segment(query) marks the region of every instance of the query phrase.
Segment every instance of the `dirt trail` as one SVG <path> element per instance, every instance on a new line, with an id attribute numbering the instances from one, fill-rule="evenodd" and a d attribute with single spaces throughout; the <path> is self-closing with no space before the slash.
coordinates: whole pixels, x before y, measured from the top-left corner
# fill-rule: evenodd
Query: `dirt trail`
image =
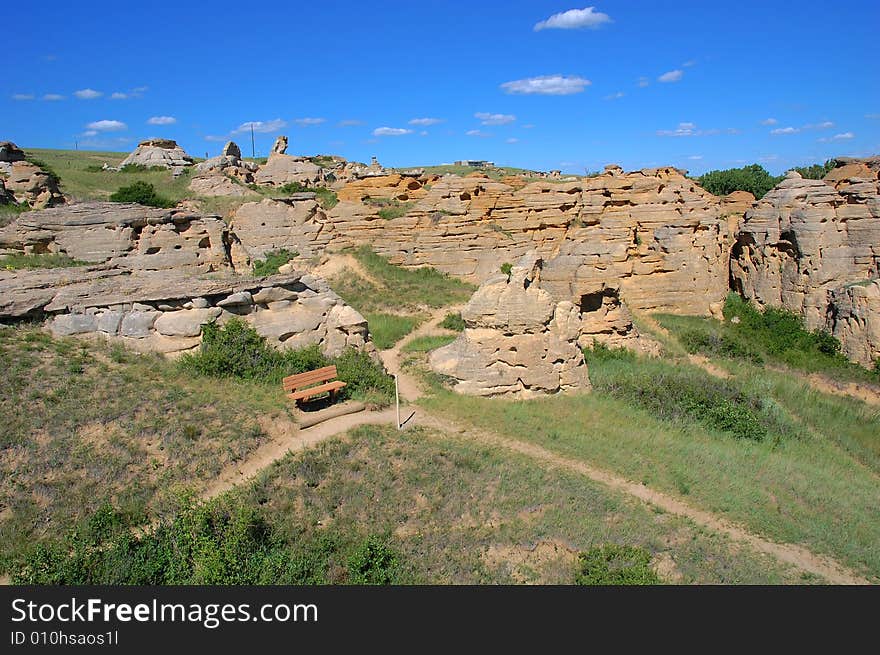
<path id="1" fill-rule="evenodd" d="M 757 535 L 742 526 L 690 505 L 680 499 L 629 480 L 580 460 L 565 457 L 534 444 L 461 425 L 418 408 L 410 423 L 435 428 L 441 432 L 458 434 L 521 454 L 555 467 L 571 471 L 675 515 L 683 517 L 698 525 L 725 535 L 734 541 L 746 544 L 755 551 L 769 555 L 802 571 L 816 575 L 833 584 L 871 584 L 871 582 L 831 558 L 817 554 L 800 545 L 775 542 Z M 246 460 L 223 472 L 204 494 L 204 498 L 211 498 L 255 477 L 259 472 L 288 453 L 301 450 L 365 424 L 395 424 L 397 416 L 393 407 L 380 412 L 363 412 L 342 416 L 301 431 L 287 418 L 271 418 L 261 422 L 263 429 L 273 437 Z M 381 353 L 382 359 L 390 373 L 397 374 L 401 395 L 411 401 L 420 398 L 423 394 L 418 381 L 400 369 L 400 351 L 405 344 L 420 336 L 447 332 L 437 327 L 450 310 L 446 308 L 436 312 L 421 326 L 392 348 Z"/>

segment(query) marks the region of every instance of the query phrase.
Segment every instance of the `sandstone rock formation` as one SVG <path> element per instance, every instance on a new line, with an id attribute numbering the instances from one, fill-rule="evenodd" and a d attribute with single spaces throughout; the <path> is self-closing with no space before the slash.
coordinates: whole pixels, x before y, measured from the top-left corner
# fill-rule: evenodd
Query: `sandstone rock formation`
<path id="1" fill-rule="evenodd" d="M 131 165 L 140 165 L 148 167 L 160 167 L 172 169 L 182 169 L 193 164 L 193 160 L 174 140 L 166 139 L 152 139 L 141 142 L 134 151 L 130 154 L 120 163 L 120 167 Z"/>
<path id="2" fill-rule="evenodd" d="M 323 175 L 322 168 L 313 163 L 306 158 L 272 152 L 264 165 L 260 166 L 255 175 L 254 180 L 256 184 L 266 186 L 282 186 L 286 184 L 295 182 L 307 186 L 323 182 Z"/>
<path id="3" fill-rule="evenodd" d="M 880 279 L 868 282 L 846 285 L 831 292 L 828 315 L 826 317 L 826 327 L 830 327 L 832 334 L 841 341 L 844 354 L 851 360 L 869 368 L 873 367 L 880 358 Z"/>
<path id="4" fill-rule="evenodd" d="M 88 262 L 110 262 L 123 268 L 146 270 L 188 269 L 207 272 L 225 269 L 229 264 L 225 246 L 226 224 L 218 216 L 204 216 L 176 209 L 157 209 L 129 203 L 85 202 L 39 211 L 25 212 L 5 228 L 0 229 L 0 250 L 34 253 L 53 252 L 66 254 L 75 259 Z"/>
<path id="5" fill-rule="evenodd" d="M 841 337 L 846 352 L 863 363 L 870 363 L 880 352 L 867 344 L 871 342 L 869 324 L 877 324 L 876 303 L 869 292 L 849 285 L 865 283 L 880 276 L 880 201 L 877 172 L 864 162 L 848 160 L 822 180 L 803 179 L 794 171 L 745 214 L 730 260 L 731 283 L 740 294 L 760 305 L 782 307 L 801 315 L 810 329 L 825 329 Z M 868 341 L 860 340 L 858 334 L 864 334 Z"/>
<path id="6" fill-rule="evenodd" d="M 4 186 L 4 191 L 0 191 L 0 195 L 8 202 L 27 203 L 30 207 L 39 209 L 56 206 L 65 202 L 64 197 L 59 188 L 57 178 L 31 162 L 26 161 L 24 152 L 12 142 L 0 142 L 0 185 Z"/>
<path id="7" fill-rule="evenodd" d="M 336 356 L 349 347 L 374 353 L 365 319 L 333 293 L 322 279 L 300 273 L 252 279 L 210 279 L 195 277 L 183 271 L 146 272 L 125 270 L 108 266 L 96 266 L 60 270 L 0 272 L 0 318 L 48 317 L 48 325 L 55 336 L 94 334 L 117 340 L 137 350 L 177 353 L 193 349 L 200 343 L 201 326 L 215 321 L 222 323 L 235 316 L 243 318 L 271 343 L 281 348 L 297 348 L 317 343 L 327 356 Z"/>
<path id="8" fill-rule="evenodd" d="M 252 194 L 250 190 L 221 173 L 209 173 L 193 177 L 187 188 L 195 194 L 202 196 L 211 197 L 221 196 L 240 197 Z"/>
<path id="9" fill-rule="evenodd" d="M 284 135 L 277 137 L 272 147 L 271 154 L 285 154 L 288 146 L 288 138 Z"/>
<path id="10" fill-rule="evenodd" d="M 16 203 L 17 202 L 14 195 L 6 189 L 4 179 L 0 176 L 0 205 Z"/>
<path id="11" fill-rule="evenodd" d="M 303 258 L 311 258 L 323 253 L 333 233 L 325 214 L 317 202 L 315 193 L 297 193 L 286 199 L 265 199 L 260 202 L 246 203 L 236 210 L 231 219 L 232 229 L 235 235 L 231 253 L 233 265 L 237 268 L 242 268 L 271 251 L 284 249 L 298 252 Z"/>
<path id="12" fill-rule="evenodd" d="M 401 201 L 406 201 L 424 197 L 427 194 L 417 176 L 411 175 L 391 174 L 389 175 L 364 177 L 350 182 L 337 191 L 338 200 L 360 202 L 367 198 L 376 198 L 393 199 Z"/>
<path id="13" fill-rule="evenodd" d="M 237 159 L 241 159 L 241 151 L 239 147 L 236 143 L 232 141 L 228 141 L 225 145 L 221 152 L 221 156 L 225 156 L 230 157 Z"/>
<path id="14" fill-rule="evenodd" d="M 477 291 L 461 313 L 467 327 L 453 343 L 435 351 L 429 357 L 430 366 L 436 372 L 457 380 L 454 389 L 459 393 L 484 396 L 509 395 L 524 398 L 550 393 L 586 391 L 591 388 L 585 360 L 577 342 L 580 321 L 577 308 L 570 302 L 555 302 L 550 294 L 541 288 L 541 259 L 534 253 L 521 259 L 512 269 L 510 276 L 499 274 L 487 280 Z"/>
<path id="15" fill-rule="evenodd" d="M 214 187 L 214 193 L 204 193 L 201 195 L 240 195 L 231 187 L 215 178 L 220 175 L 234 178 L 245 184 L 254 183 L 254 174 L 259 167 L 254 163 L 242 160 L 240 149 L 234 142 L 230 141 L 224 147 L 220 155 L 206 160 L 196 165 L 196 171 L 200 177 L 212 177 L 214 181 L 197 183 L 196 187 L 207 188 Z M 217 192 L 227 190 L 230 194 Z M 191 186 L 191 190 L 199 192 Z"/>

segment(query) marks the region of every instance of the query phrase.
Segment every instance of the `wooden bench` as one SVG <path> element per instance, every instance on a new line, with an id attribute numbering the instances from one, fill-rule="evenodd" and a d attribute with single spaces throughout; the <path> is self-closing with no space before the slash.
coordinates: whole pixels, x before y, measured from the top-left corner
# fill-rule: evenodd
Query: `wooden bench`
<path id="1" fill-rule="evenodd" d="M 339 390 L 346 386 L 346 383 L 336 379 L 338 370 L 334 364 L 326 367 L 283 378 L 283 387 L 289 398 L 297 402 L 325 393 L 329 392 L 331 400 L 335 400 L 335 396 Z"/>

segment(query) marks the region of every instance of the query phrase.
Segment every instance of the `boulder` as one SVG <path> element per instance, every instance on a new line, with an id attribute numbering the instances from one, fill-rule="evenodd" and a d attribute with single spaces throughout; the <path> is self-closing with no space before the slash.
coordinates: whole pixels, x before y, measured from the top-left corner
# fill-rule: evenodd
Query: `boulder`
<path id="1" fill-rule="evenodd" d="M 223 196 L 232 197 L 241 197 L 253 194 L 250 190 L 221 173 L 215 173 L 213 174 L 206 174 L 193 177 L 188 187 L 190 191 L 200 196 L 213 197 Z"/>
<path id="2" fill-rule="evenodd" d="M 66 201 L 58 186 L 58 179 L 38 166 L 22 159 L 18 159 L 14 152 L 6 156 L 12 158 L 11 162 L 0 163 L 0 173 L 5 173 L 6 177 L 5 182 L 6 195 L 11 195 L 18 204 L 27 203 L 31 208 L 40 209 L 61 205 Z"/>
<path id="3" fill-rule="evenodd" d="M 540 288 L 541 258 L 530 252 L 513 267 L 510 276 L 500 275 L 487 280 L 477 291 L 461 313 L 467 327 L 453 343 L 434 351 L 428 359 L 433 371 L 456 380 L 453 390 L 464 394 L 485 396 L 506 395 L 525 397 L 564 392 L 587 391 L 591 388 L 585 360 L 577 343 L 579 318 L 576 307 L 570 302 L 554 303 L 548 293 Z"/>
<path id="4" fill-rule="evenodd" d="M 216 320 L 223 311 L 218 307 L 212 307 L 203 309 L 187 309 L 175 311 L 167 311 L 157 318 L 154 325 L 156 331 L 160 334 L 166 336 L 194 337 L 200 335 L 202 326 Z"/>
<path id="5" fill-rule="evenodd" d="M 288 138 L 284 135 L 277 137 L 272 147 L 271 152 L 273 154 L 285 154 L 288 146 Z"/>
<path id="6" fill-rule="evenodd" d="M 307 159 L 273 152 L 269 157 L 266 163 L 259 167 L 254 177 L 255 184 L 266 186 L 283 186 L 289 183 L 298 183 L 307 186 L 323 182 L 323 173 L 321 168 Z"/>
<path id="7" fill-rule="evenodd" d="M 128 165 L 140 165 L 148 167 L 159 167 L 171 169 L 178 168 L 183 168 L 193 165 L 193 160 L 175 141 L 167 139 L 151 139 L 139 143 L 136 149 L 123 160 L 119 166 L 124 167 Z"/>
<path id="8" fill-rule="evenodd" d="M 241 159 L 241 151 L 238 145 L 232 141 L 228 141 L 225 145 L 221 152 L 221 155 L 237 159 Z"/>

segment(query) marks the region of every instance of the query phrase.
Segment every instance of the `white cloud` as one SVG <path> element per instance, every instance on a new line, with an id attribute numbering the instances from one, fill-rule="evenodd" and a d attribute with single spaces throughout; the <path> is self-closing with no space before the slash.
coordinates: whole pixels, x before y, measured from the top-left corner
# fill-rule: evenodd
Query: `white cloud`
<path id="1" fill-rule="evenodd" d="M 521 126 L 524 129 L 532 129 L 536 126 L 533 124 L 525 124 Z"/>
<path id="2" fill-rule="evenodd" d="M 684 74 L 682 70 L 675 70 L 664 73 L 657 78 L 659 82 L 664 83 L 669 83 L 676 82 L 681 80 Z"/>
<path id="3" fill-rule="evenodd" d="M 47 101 L 59 101 L 64 100 L 64 96 L 57 94 L 50 93 L 42 95 L 42 100 Z"/>
<path id="4" fill-rule="evenodd" d="M 82 136 L 87 137 L 93 137 L 97 135 L 99 133 L 95 130 L 87 130 L 82 133 Z"/>
<path id="5" fill-rule="evenodd" d="M 868 113 L 870 114 L 865 114 L 865 118 L 875 120 L 880 119 L 880 113 Z"/>
<path id="6" fill-rule="evenodd" d="M 17 93 L 12 95 L 12 99 L 18 101 L 27 101 L 32 100 L 36 97 L 32 94 L 25 94 Z"/>
<path id="7" fill-rule="evenodd" d="M 88 100 L 97 98 L 102 96 L 104 93 L 88 88 L 85 89 L 74 91 L 74 96 L 80 99 Z"/>
<path id="8" fill-rule="evenodd" d="M 430 126 L 444 122 L 444 119 L 436 118 L 427 117 L 423 118 L 414 118 L 407 122 L 411 125 L 422 126 Z"/>
<path id="9" fill-rule="evenodd" d="M 646 77 L 640 77 L 637 83 L 638 87 L 643 88 L 644 88 L 650 85 L 650 80 Z"/>
<path id="10" fill-rule="evenodd" d="M 423 130 L 419 132 L 420 137 L 421 136 L 428 136 L 429 134 L 430 133 L 426 130 Z"/>
<path id="11" fill-rule="evenodd" d="M 569 95 L 583 92 L 587 86 L 592 85 L 590 80 L 577 76 L 565 76 L 557 74 L 510 81 L 499 85 L 507 94 Z"/>
<path id="12" fill-rule="evenodd" d="M 583 9 L 573 9 L 552 15 L 547 19 L 539 22 L 534 25 L 534 31 L 540 31 L 546 29 L 577 29 L 588 28 L 595 29 L 604 24 L 611 22 L 611 18 L 606 14 L 595 11 L 595 7 L 587 7 Z"/>
<path id="13" fill-rule="evenodd" d="M 398 136 L 407 135 L 413 133 L 413 130 L 403 128 L 381 127 L 373 130 L 372 134 L 375 136 Z"/>
<path id="14" fill-rule="evenodd" d="M 306 117 L 294 119 L 294 122 L 301 126 L 314 126 L 319 125 L 327 121 L 326 119 L 321 117 Z"/>
<path id="15" fill-rule="evenodd" d="M 147 124 L 152 125 L 169 125 L 174 124 L 178 121 L 175 117 L 169 116 L 153 116 L 147 120 Z"/>
<path id="16" fill-rule="evenodd" d="M 482 125 L 493 125 L 495 126 L 508 124 L 514 122 L 517 118 L 513 115 L 499 114 L 495 114 L 484 112 L 479 112 L 474 114 L 475 118 L 479 119 Z"/>
<path id="17" fill-rule="evenodd" d="M 828 138 L 822 138 L 818 140 L 821 142 L 828 142 L 835 141 L 850 140 L 854 138 L 855 134 L 852 132 L 846 132 L 844 133 L 836 134 L 832 137 Z"/>
<path id="18" fill-rule="evenodd" d="M 696 124 L 691 122 L 681 122 L 675 130 L 659 130 L 655 133 L 659 136 L 670 137 L 680 137 L 699 136 L 706 133 L 698 130 L 697 129 Z"/>
<path id="19" fill-rule="evenodd" d="M 234 134 L 250 132 L 252 128 L 255 133 L 269 133 L 282 129 L 287 126 L 287 122 L 279 118 L 268 121 L 252 121 L 244 123 L 231 132 Z"/>
<path id="20" fill-rule="evenodd" d="M 128 94 L 120 92 L 115 92 L 111 94 L 110 99 L 113 100 L 122 100 L 127 99 L 130 97 Z"/>
<path id="21" fill-rule="evenodd" d="M 359 126 L 364 124 L 363 121 L 355 119 L 347 119 L 341 120 L 338 124 L 338 126 L 343 127 Z"/>
<path id="22" fill-rule="evenodd" d="M 608 95 L 603 98 L 605 100 L 616 100 L 621 98 L 625 96 L 625 92 L 619 91 L 618 92 Z"/>
<path id="23" fill-rule="evenodd" d="M 492 136 L 491 134 L 483 132 L 477 129 L 473 129 L 475 130 L 470 130 L 466 132 L 466 136 L 485 138 L 488 138 Z"/>
<path id="24" fill-rule="evenodd" d="M 823 122 L 812 124 L 803 125 L 803 129 L 808 130 L 817 129 L 815 130 L 829 129 L 834 127 L 836 125 L 831 121 L 823 121 Z"/>
<path id="25" fill-rule="evenodd" d="M 800 128 L 790 127 L 791 126 L 783 128 L 778 128 L 771 130 L 770 135 L 786 135 L 795 134 L 800 132 Z"/>
<path id="26" fill-rule="evenodd" d="M 771 118 L 764 119 L 760 124 L 764 126 L 772 126 L 778 124 L 778 120 L 774 118 L 770 117 Z"/>
<path id="27" fill-rule="evenodd" d="M 229 140 L 228 135 L 207 135 L 203 138 L 207 141 L 212 142 L 225 142 Z"/>
<path id="28" fill-rule="evenodd" d="M 698 161 L 703 159 L 703 155 L 692 155 L 687 158 L 690 160 Z"/>
<path id="29" fill-rule="evenodd" d="M 101 120 L 90 123 L 86 126 L 89 130 L 100 131 L 102 132 L 107 131 L 119 131 L 127 129 L 127 125 L 123 122 L 115 120 L 108 120 Z"/>
<path id="30" fill-rule="evenodd" d="M 514 137 L 513 137 L 506 139 L 506 143 L 510 144 L 514 144 L 519 142 L 519 139 Z"/>
<path id="31" fill-rule="evenodd" d="M 696 65 L 696 60 L 688 60 L 681 65 L 684 67 L 692 67 Z"/>
<path id="32" fill-rule="evenodd" d="M 137 95 L 141 94 L 147 91 L 150 88 L 147 86 L 140 86 L 133 89 L 132 90 L 132 94 Z"/>

